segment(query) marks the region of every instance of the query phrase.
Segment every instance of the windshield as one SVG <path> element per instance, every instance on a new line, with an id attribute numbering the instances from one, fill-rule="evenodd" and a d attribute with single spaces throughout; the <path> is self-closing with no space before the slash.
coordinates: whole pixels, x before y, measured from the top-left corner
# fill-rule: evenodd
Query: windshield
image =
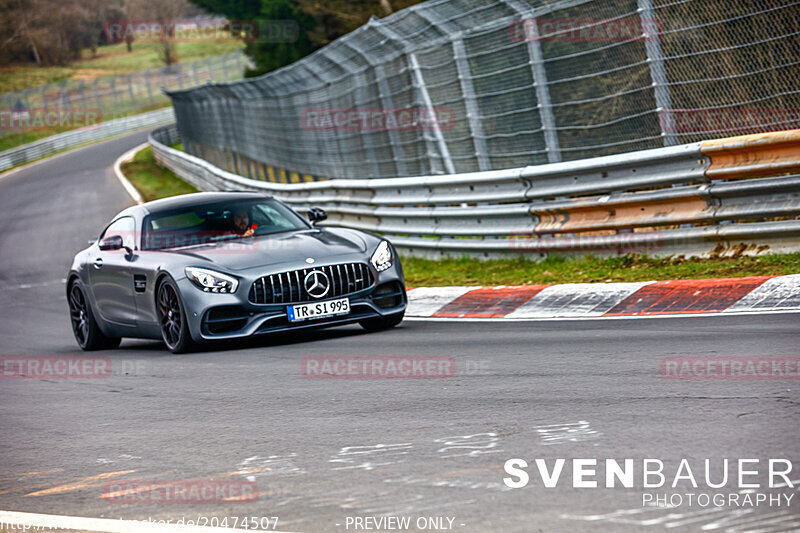
<path id="1" fill-rule="evenodd" d="M 308 224 L 294 212 L 276 200 L 270 199 L 246 199 L 226 202 L 219 202 L 167 210 L 152 214 L 145 218 L 143 226 L 143 249 L 167 249 L 206 244 L 235 239 L 249 238 L 295 230 L 308 229 Z"/>

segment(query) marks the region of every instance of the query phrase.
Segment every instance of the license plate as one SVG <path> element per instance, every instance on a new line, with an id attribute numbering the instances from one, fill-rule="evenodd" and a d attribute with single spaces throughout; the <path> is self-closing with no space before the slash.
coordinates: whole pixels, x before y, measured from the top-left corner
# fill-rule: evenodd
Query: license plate
<path id="1" fill-rule="evenodd" d="M 350 312 L 349 298 L 341 298 L 343 299 L 331 300 L 307 304 L 287 306 L 288 318 L 290 322 L 297 322 L 307 320 L 347 314 Z"/>

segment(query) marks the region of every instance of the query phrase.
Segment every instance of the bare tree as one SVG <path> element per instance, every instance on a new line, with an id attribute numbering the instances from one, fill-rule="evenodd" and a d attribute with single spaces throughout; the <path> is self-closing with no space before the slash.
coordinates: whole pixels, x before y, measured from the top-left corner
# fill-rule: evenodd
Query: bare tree
<path id="1" fill-rule="evenodd" d="M 125 0 L 125 12 L 128 18 L 158 22 L 162 30 L 158 42 L 158 54 L 161 61 L 168 66 L 178 61 L 175 38 L 175 23 L 187 17 L 199 13 L 198 9 L 186 0 Z"/>

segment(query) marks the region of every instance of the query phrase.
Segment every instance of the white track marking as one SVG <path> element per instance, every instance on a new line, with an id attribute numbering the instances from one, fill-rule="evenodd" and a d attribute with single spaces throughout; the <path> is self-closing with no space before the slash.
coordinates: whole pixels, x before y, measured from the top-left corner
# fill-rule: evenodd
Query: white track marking
<path id="1" fill-rule="evenodd" d="M 27 289 L 46 286 L 57 284 L 62 284 L 67 282 L 66 277 L 58 280 L 53 280 L 37 283 L 27 283 L 23 284 L 6 286 L 5 288 L 8 290 L 21 289 Z"/>
<path id="2" fill-rule="evenodd" d="M 770 279 L 746 295 L 733 305 L 723 312 L 732 313 L 743 311 L 800 309 L 800 274 L 793 274 Z"/>
<path id="3" fill-rule="evenodd" d="M 162 524 L 147 521 L 106 519 L 58 515 L 41 514 L 9 511 L 0 511 L 0 524 L 8 525 L 15 524 L 20 527 L 27 527 L 31 530 L 37 529 L 41 531 L 49 529 L 57 530 L 61 529 L 108 533 L 252 533 L 252 530 L 234 528 L 195 526 L 176 524 Z M 284 530 L 282 533 L 291 533 Z"/>
<path id="4" fill-rule="evenodd" d="M 480 286 L 473 286 L 469 287 L 423 287 L 411 289 L 408 293 L 409 304 L 406 314 L 410 316 L 425 317 L 430 316 L 457 298 L 473 290 L 480 289 Z"/>
<path id="5" fill-rule="evenodd" d="M 508 314 L 505 318 L 587 317 L 594 316 L 600 316 L 607 312 L 620 302 L 641 288 L 655 282 L 646 282 L 597 284 L 564 284 L 552 286 L 544 289 L 514 311 Z"/>
<path id="6" fill-rule="evenodd" d="M 139 192 L 130 182 L 121 171 L 121 165 L 122 163 L 131 161 L 138 152 L 149 146 L 149 143 L 143 143 L 122 154 L 114 163 L 113 168 L 115 175 L 128 193 L 137 204 L 143 204 L 143 198 Z"/>

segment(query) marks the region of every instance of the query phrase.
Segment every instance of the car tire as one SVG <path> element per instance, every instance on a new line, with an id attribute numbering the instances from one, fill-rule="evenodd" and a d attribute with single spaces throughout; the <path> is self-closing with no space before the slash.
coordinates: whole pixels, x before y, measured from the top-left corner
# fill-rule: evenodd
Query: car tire
<path id="1" fill-rule="evenodd" d="M 394 327 L 401 323 L 404 318 L 404 312 L 401 313 L 384 317 L 375 318 L 359 321 L 360 326 L 368 331 L 379 331 L 389 329 Z"/>
<path id="2" fill-rule="evenodd" d="M 70 319 L 74 336 L 81 349 L 87 351 L 92 351 L 104 349 L 114 349 L 120 345 L 121 337 L 108 337 L 99 328 L 82 282 L 76 278 L 69 286 L 68 297 L 68 303 L 70 311 Z"/>
<path id="3" fill-rule="evenodd" d="M 169 351 L 177 354 L 192 351 L 196 346 L 191 336 L 188 325 L 185 308 L 177 286 L 171 278 L 166 277 L 159 283 L 156 293 L 156 306 L 162 337 Z"/>

